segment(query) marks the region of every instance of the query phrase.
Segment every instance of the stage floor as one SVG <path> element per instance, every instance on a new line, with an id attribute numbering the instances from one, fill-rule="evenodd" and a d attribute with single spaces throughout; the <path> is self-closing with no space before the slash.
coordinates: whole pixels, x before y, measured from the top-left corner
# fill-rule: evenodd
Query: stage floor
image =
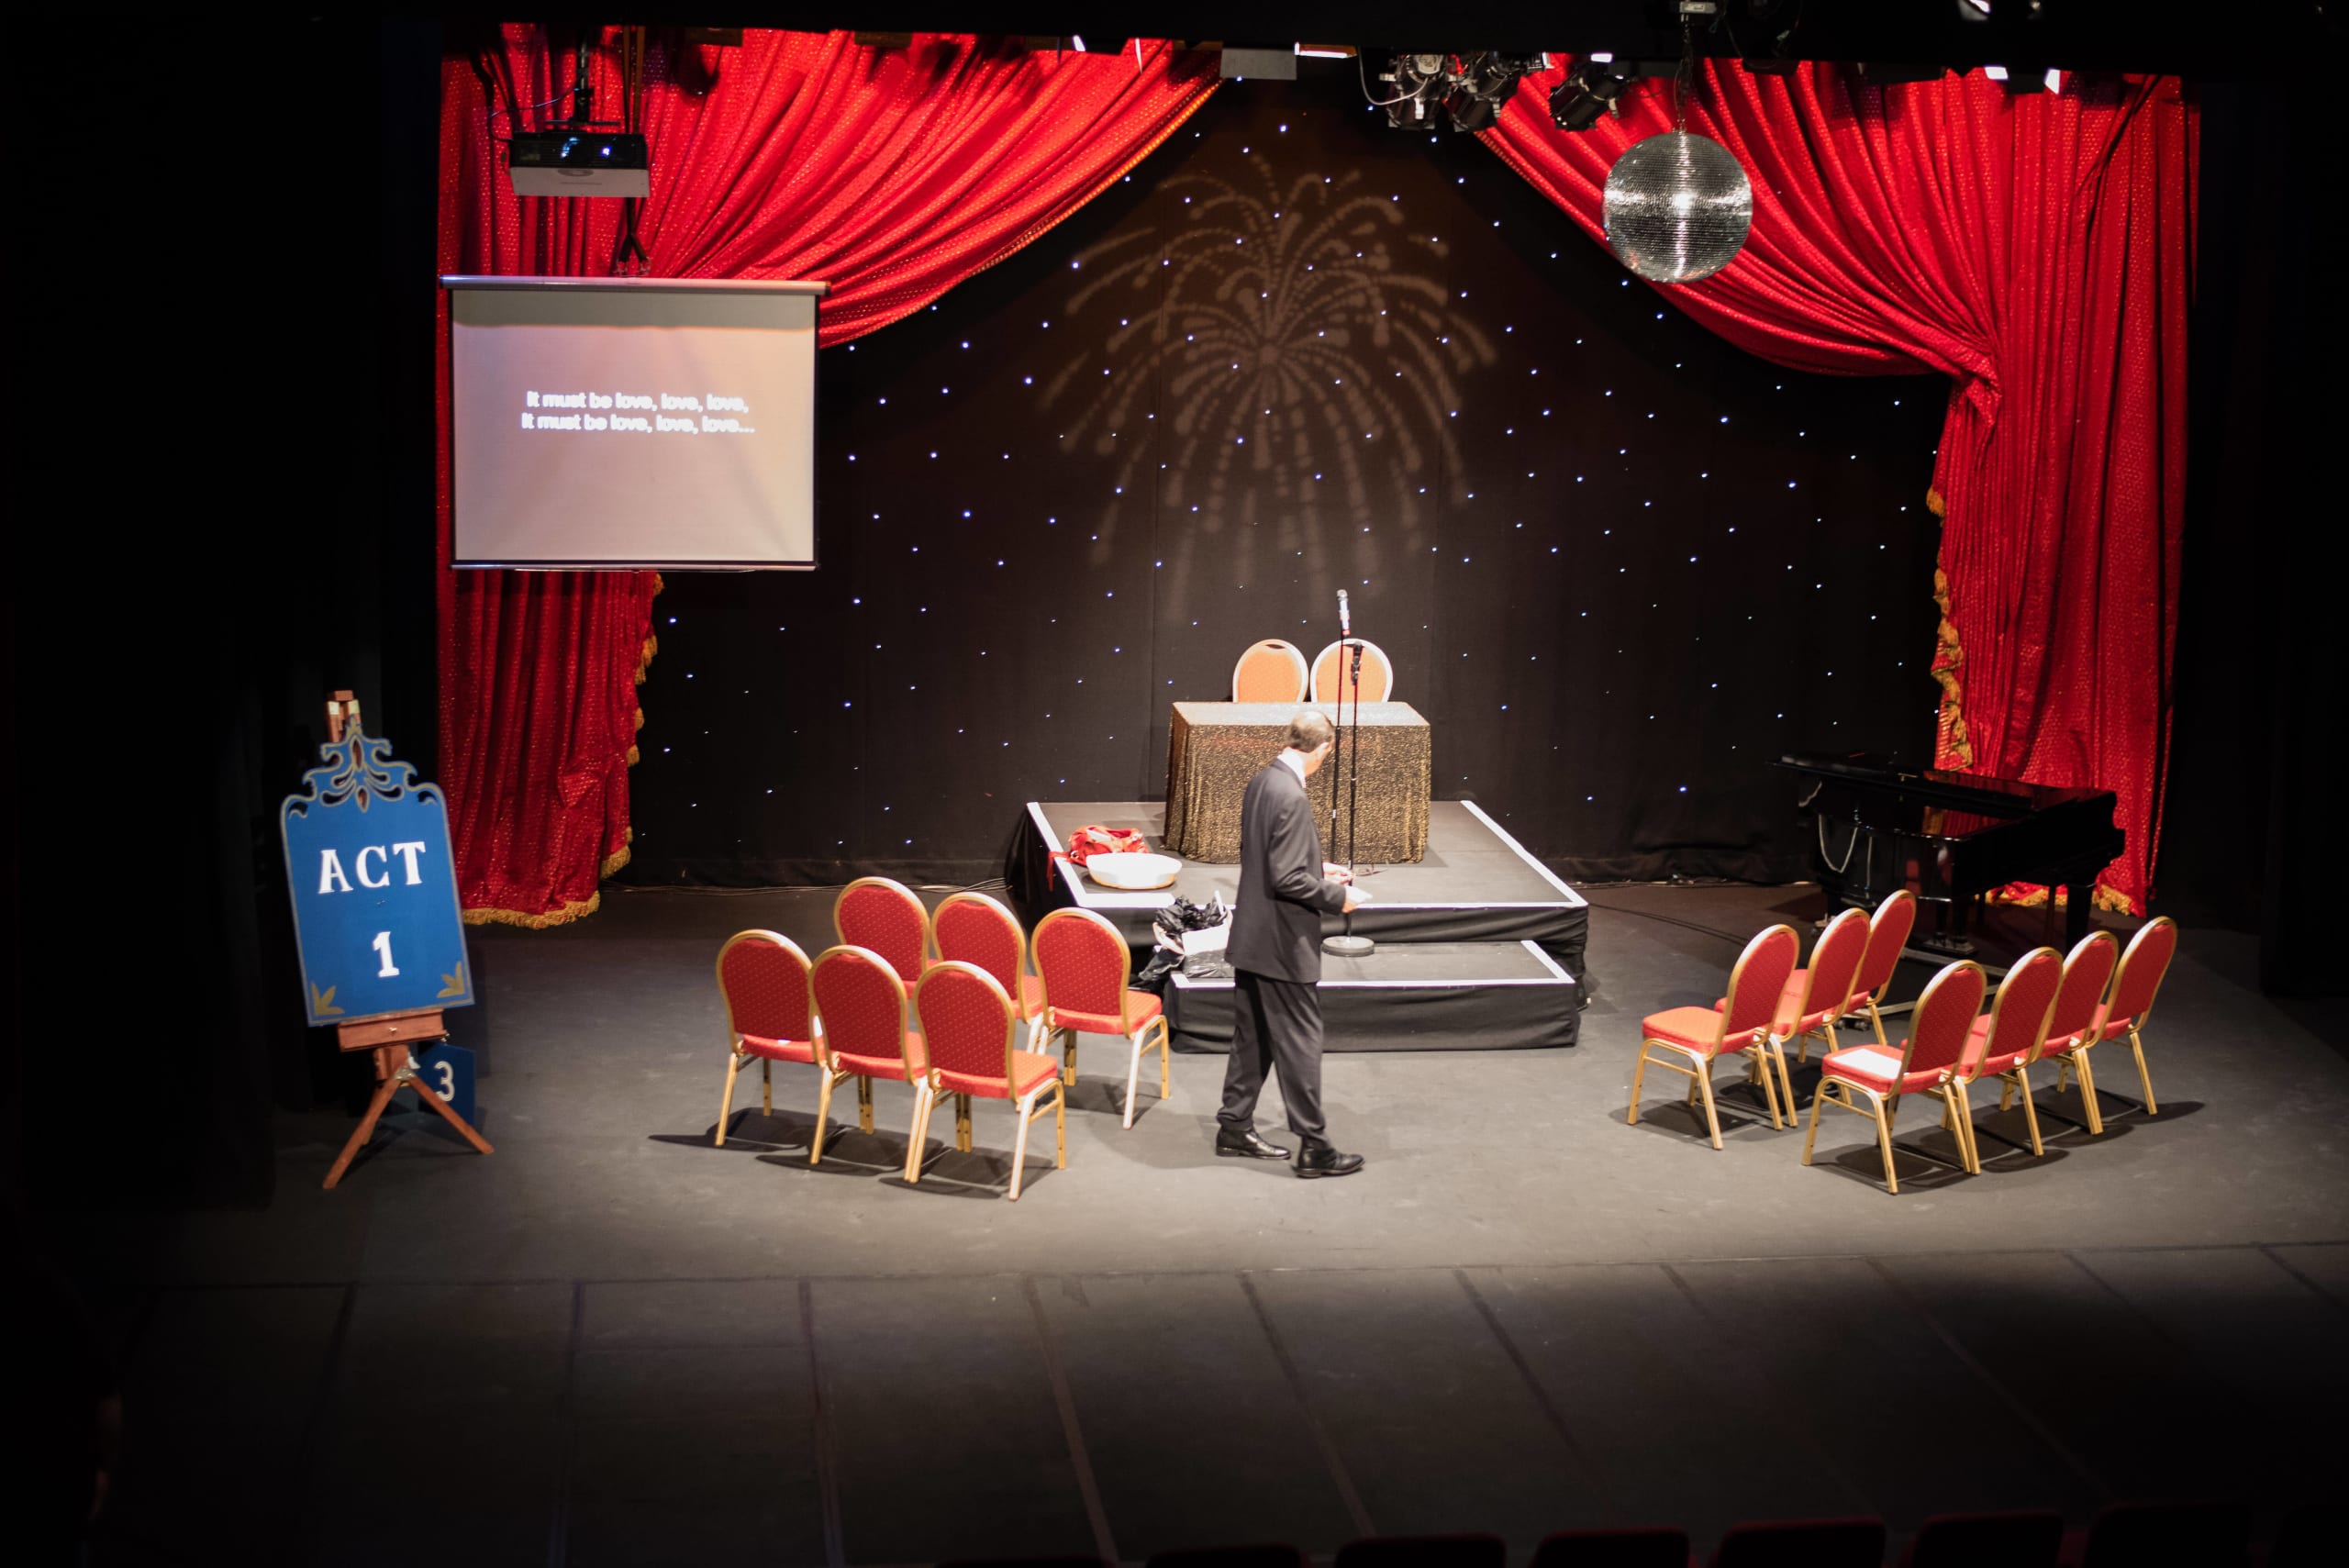
<path id="1" fill-rule="evenodd" d="M 1318 1184 L 1209 1152 L 1221 1060 L 1177 1054 L 1171 1101 L 1143 1095 L 1134 1129 L 1119 1129 L 1123 1051 L 1090 1040 L 1069 1120 L 1067 1170 L 1035 1162 L 1020 1203 L 1003 1203 L 1009 1114 L 979 1105 L 973 1155 L 942 1154 L 917 1189 L 896 1175 L 910 1095 L 881 1086 L 877 1134 L 845 1133 L 821 1168 L 806 1164 L 813 1074 L 779 1071 L 772 1117 L 747 1084 L 733 1138 L 713 1149 L 724 1026 L 710 961 L 725 934 L 763 926 L 814 947 L 828 940 L 829 892 L 619 892 L 575 928 L 472 932 L 495 1052 L 479 1097 L 494 1158 L 471 1156 L 411 1116 L 331 1194 L 317 1184 L 351 1124 L 344 1114 L 280 1115 L 277 1198 L 262 1212 L 61 1217 L 50 1233 L 119 1334 L 126 1380 L 123 1461 L 94 1562 L 184 1561 L 223 1540 L 270 1560 L 498 1562 L 885 1564 L 1038 1551 L 1140 1558 L 1179 1546 L 1277 1539 L 1319 1554 L 1370 1531 L 1494 1530 L 1524 1553 L 1549 1529 L 1672 1520 L 1710 1540 L 1736 1518 L 1882 1512 L 1898 1537 L 1932 1511 L 2055 1506 L 2078 1524 L 2110 1496 L 2242 1495 L 2265 1510 L 2331 1493 L 2349 1443 L 2321 1414 L 2349 1397 L 2349 1076 L 2335 1007 L 2288 1010 L 2254 990 L 2252 937 L 2188 929 L 2147 1040 L 2162 1114 L 2132 1111 L 2133 1074 L 2109 1065 L 2104 1138 L 2054 1124 L 2045 1159 L 2014 1150 L 2021 1124 L 1982 1095 L 1984 1175 L 1958 1176 L 1930 1113 L 1903 1118 L 1900 1196 L 1883 1193 L 1865 1122 L 1835 1118 L 1806 1170 L 1799 1134 L 1738 1113 L 1714 1152 L 1666 1088 L 1622 1121 L 1640 1016 L 1714 997 L 1741 942 L 1760 925 L 1823 912 L 1811 888 L 1594 888 L 1592 963 L 1604 976 L 1575 1051 L 1340 1054 L 1325 1069 L 1332 1136 L 1370 1159 L 1358 1177 Z M 126 1160 L 156 1130 L 128 1077 L 115 1121 Z M 412 1479 L 387 1516 L 384 1474 Z"/>

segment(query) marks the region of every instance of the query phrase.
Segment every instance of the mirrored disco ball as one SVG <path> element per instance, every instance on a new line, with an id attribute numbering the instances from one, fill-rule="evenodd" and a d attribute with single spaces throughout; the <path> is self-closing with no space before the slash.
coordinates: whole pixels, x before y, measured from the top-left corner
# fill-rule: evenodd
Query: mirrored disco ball
<path id="1" fill-rule="evenodd" d="M 1627 149 L 1610 171 L 1604 186 L 1603 218 L 1608 245 L 1626 266 L 1643 278 L 1663 283 L 1688 283 L 1712 275 L 1733 259 L 1744 244 L 1752 218 L 1752 190 L 1746 173 L 1730 150 L 1709 138 L 1673 131 L 1646 138 Z"/>

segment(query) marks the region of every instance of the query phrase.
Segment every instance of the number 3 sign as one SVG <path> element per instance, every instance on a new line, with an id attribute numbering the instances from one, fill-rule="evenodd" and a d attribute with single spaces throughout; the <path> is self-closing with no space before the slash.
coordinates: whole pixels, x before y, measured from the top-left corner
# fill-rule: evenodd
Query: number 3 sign
<path id="1" fill-rule="evenodd" d="M 356 722 L 355 714 L 340 739 L 319 749 L 325 764 L 304 773 L 305 793 L 287 796 L 281 808 L 281 822 L 309 1023 L 340 1023 L 379 1015 L 472 1005 L 473 999 L 450 848 L 445 803 L 436 785 L 414 784 L 414 768 L 391 758 L 389 740 L 366 736 Z"/>

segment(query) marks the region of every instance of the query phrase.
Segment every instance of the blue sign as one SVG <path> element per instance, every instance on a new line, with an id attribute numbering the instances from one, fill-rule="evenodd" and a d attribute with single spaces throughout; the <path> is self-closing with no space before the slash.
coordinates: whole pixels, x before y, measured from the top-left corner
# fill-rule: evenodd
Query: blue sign
<path id="1" fill-rule="evenodd" d="M 467 1006 L 473 1002 L 443 798 L 436 785 L 413 784 L 414 768 L 391 758 L 389 740 L 365 736 L 354 717 L 341 740 L 319 748 L 325 764 L 304 773 L 305 793 L 285 797 L 281 822 L 309 1022 L 320 1026 L 387 1014 Z"/>
<path id="2" fill-rule="evenodd" d="M 445 1103 L 468 1125 L 477 1125 L 474 1098 L 475 1054 L 472 1050 L 443 1041 L 424 1051 L 411 1054 L 418 1073 L 417 1091 L 435 1095 Z"/>

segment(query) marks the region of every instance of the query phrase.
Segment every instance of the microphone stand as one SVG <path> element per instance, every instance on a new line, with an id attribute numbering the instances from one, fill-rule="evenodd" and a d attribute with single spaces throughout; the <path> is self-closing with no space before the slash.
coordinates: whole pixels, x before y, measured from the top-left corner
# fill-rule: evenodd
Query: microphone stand
<path id="1" fill-rule="evenodd" d="M 1354 861 L 1358 811 L 1359 769 L 1359 677 L 1362 660 L 1362 642 L 1346 634 L 1343 643 L 1351 656 L 1347 684 L 1353 697 L 1353 753 L 1347 771 L 1346 863 L 1356 885 L 1359 878 Z M 1323 939 L 1323 951 L 1336 956 L 1360 958 L 1375 951 L 1374 940 L 1352 934 L 1350 912 L 1344 916 L 1344 934 Z M 1341 689 L 1338 708 L 1342 718 L 1346 691 Z M 1336 792 L 1333 779 L 1331 815 L 1335 816 Z M 1342 750 L 1345 743 L 1342 735 L 1334 751 Z"/>

